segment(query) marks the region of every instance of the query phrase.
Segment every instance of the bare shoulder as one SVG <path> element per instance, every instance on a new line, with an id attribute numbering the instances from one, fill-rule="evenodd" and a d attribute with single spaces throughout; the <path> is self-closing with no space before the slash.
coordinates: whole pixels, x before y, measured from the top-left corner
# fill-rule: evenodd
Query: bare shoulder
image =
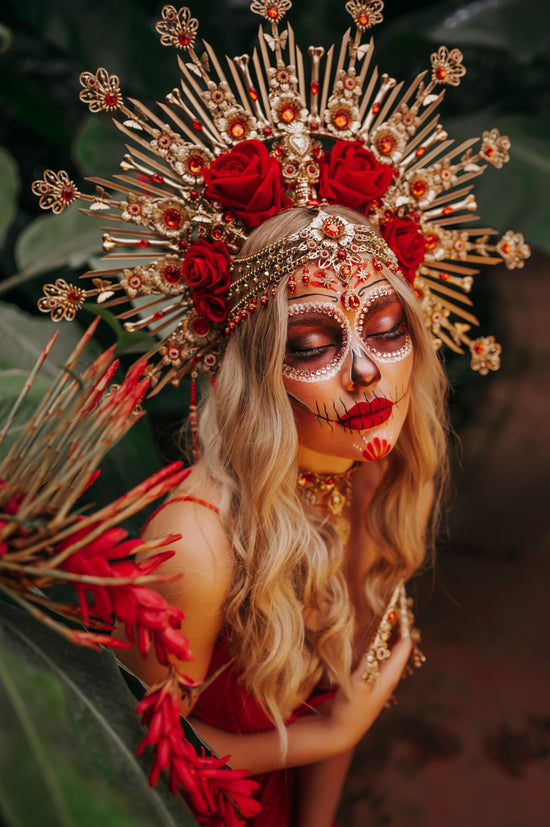
<path id="1" fill-rule="evenodd" d="M 158 573 L 175 576 L 171 581 L 156 584 L 155 589 L 162 594 L 169 603 L 182 609 L 185 614 L 180 631 L 188 639 L 194 658 L 184 663 L 184 671 L 196 681 L 202 682 L 207 674 L 213 651 L 225 624 L 225 600 L 233 578 L 233 558 L 230 541 L 218 515 L 216 486 L 208 485 L 201 467 L 195 467 L 188 479 L 157 509 L 142 533 L 143 539 L 152 540 L 171 535 L 180 535 L 178 539 L 169 542 L 166 547 L 174 551 L 173 557 L 164 563 Z M 121 653 L 121 660 L 149 685 L 166 675 L 166 669 L 157 660 L 153 649 L 145 661 L 135 648 Z M 189 708 L 184 704 L 181 710 L 186 714 Z"/>
<path id="2" fill-rule="evenodd" d="M 163 573 L 181 575 L 173 584 L 166 584 L 161 591 L 174 602 L 179 603 L 190 589 L 212 608 L 221 604 L 230 585 L 233 572 L 233 558 L 230 540 L 223 526 L 218 512 L 219 494 L 216 487 L 208 478 L 200 464 L 194 467 L 191 474 L 178 489 L 174 490 L 149 521 L 142 535 L 147 540 L 173 534 L 180 535 L 180 539 L 170 542 L 169 547 L 175 552 L 173 558 L 163 565 Z"/>

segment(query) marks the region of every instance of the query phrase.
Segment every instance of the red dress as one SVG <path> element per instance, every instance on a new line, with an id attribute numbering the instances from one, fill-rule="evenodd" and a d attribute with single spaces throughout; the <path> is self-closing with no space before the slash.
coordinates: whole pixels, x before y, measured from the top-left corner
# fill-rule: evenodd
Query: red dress
<path id="1" fill-rule="evenodd" d="M 274 729 L 273 724 L 254 697 L 248 693 L 239 680 L 235 665 L 231 664 L 201 693 L 192 714 L 212 726 L 224 731 L 246 735 Z M 256 827 L 292 827 L 296 811 L 297 782 L 297 768 L 267 772 L 253 777 L 260 784 L 255 796 L 262 806 L 261 812 L 253 819 L 247 819 L 247 824 Z M 335 690 L 316 692 L 289 717 L 288 724 L 334 696 Z M 216 642 L 208 671 L 208 677 L 231 659 L 225 644 L 227 634 Z M 181 496 L 168 501 L 157 509 L 148 522 L 166 506 L 176 501 L 191 501 L 208 508 L 218 513 L 218 509 L 211 504 L 191 496 Z"/>
<path id="2" fill-rule="evenodd" d="M 201 694 L 191 713 L 210 725 L 222 730 L 245 735 L 273 729 L 273 724 L 254 697 L 247 692 L 238 679 L 234 664 L 230 664 Z M 296 789 L 297 769 L 292 768 L 287 770 L 277 770 L 257 775 L 253 777 L 259 784 L 259 789 L 255 796 L 262 806 L 261 812 L 253 819 L 246 820 L 248 824 L 258 827 L 291 827 L 296 810 Z M 333 690 L 314 694 L 308 701 L 300 706 L 288 719 L 289 723 L 335 695 Z M 208 673 L 212 674 L 230 659 L 225 644 L 225 639 L 221 639 L 216 643 Z"/>

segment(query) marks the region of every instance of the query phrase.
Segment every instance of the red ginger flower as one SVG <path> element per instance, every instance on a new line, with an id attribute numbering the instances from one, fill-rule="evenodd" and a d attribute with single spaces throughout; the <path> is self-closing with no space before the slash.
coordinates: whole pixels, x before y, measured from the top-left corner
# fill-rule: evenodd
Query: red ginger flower
<path id="1" fill-rule="evenodd" d="M 90 622 L 89 593 L 93 599 L 93 614 L 107 624 L 111 625 L 113 618 L 125 624 L 127 638 L 131 644 L 137 643 L 140 652 L 145 658 L 153 641 L 158 660 L 164 665 L 168 665 L 170 654 L 183 661 L 192 659 L 187 640 L 176 631 L 181 625 L 184 614 L 182 610 L 169 604 L 160 593 L 131 581 L 151 575 L 167 559 L 173 556 L 173 551 L 161 552 L 140 562 L 121 560 L 131 554 L 143 544 L 141 540 L 126 540 L 128 532 L 119 528 L 111 528 L 89 542 L 81 545 L 82 541 L 97 528 L 97 524 L 93 524 L 72 534 L 58 546 L 59 553 L 78 543 L 81 547 L 60 563 L 60 568 L 73 574 L 110 580 L 120 578 L 121 583 L 90 584 L 80 581 L 74 583 L 78 595 L 81 614 L 86 626 Z"/>
<path id="2" fill-rule="evenodd" d="M 186 799 L 203 827 L 243 827 L 245 822 L 241 819 L 252 817 L 260 811 L 261 806 L 251 795 L 258 785 L 250 778 L 245 770 L 232 770 L 225 766 L 228 757 L 221 759 L 197 754 L 191 745 L 186 741 L 180 719 L 179 702 L 180 691 L 186 694 L 198 686 L 180 675 L 171 672 L 168 678 L 152 686 L 137 707 L 136 712 L 142 715 L 142 724 L 148 725 L 148 731 L 137 751 L 138 756 L 149 744 L 154 750 L 155 756 L 149 779 L 151 787 L 156 784 L 162 770 L 168 770 L 171 790 L 175 795 L 180 787 Z"/>

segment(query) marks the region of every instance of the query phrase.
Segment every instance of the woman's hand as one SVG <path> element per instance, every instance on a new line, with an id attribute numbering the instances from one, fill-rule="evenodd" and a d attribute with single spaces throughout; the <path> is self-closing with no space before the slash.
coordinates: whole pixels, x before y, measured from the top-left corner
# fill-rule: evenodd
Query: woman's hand
<path id="1" fill-rule="evenodd" d="M 326 705 L 326 723 L 330 736 L 339 753 L 354 747 L 372 725 L 397 687 L 411 653 L 412 645 L 410 638 L 402 638 L 392 647 L 391 656 L 380 665 L 380 683 L 367 682 L 361 677 L 365 670 L 364 657 L 351 676 L 350 686 L 351 694 L 349 699 L 340 688 L 331 703 Z"/>

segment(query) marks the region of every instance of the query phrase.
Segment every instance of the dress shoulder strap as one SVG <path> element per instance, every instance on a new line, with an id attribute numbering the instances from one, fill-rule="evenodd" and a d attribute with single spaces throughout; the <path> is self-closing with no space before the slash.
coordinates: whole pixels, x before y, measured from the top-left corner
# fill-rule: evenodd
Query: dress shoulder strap
<path id="1" fill-rule="evenodd" d="M 176 502 L 183 501 L 193 502 L 201 506 L 209 509 L 219 515 L 219 509 L 214 505 L 200 498 L 189 495 L 181 496 L 174 497 L 161 504 L 146 521 L 142 530 L 145 530 L 151 521 L 166 507 Z"/>

